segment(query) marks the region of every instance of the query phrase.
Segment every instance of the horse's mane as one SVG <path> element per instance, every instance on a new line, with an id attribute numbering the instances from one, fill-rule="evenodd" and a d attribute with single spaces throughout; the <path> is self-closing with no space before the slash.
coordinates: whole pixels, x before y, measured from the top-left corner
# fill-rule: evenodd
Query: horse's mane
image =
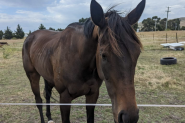
<path id="1" fill-rule="evenodd" d="M 75 22 L 68 25 L 67 27 L 72 27 L 81 26 L 85 26 L 83 27 L 84 31 L 84 35 L 87 37 L 85 38 L 91 38 L 92 36 L 95 25 L 94 24 L 89 17 L 85 22 Z"/>
<path id="2" fill-rule="evenodd" d="M 122 44 L 126 47 L 128 51 L 132 50 L 130 46 L 129 47 L 128 42 L 130 42 L 134 40 L 138 45 L 139 43 L 140 48 L 142 48 L 142 45 L 136 33 L 131 26 L 124 17 L 121 17 L 120 12 L 112 9 L 116 6 L 112 6 L 105 14 L 105 18 L 109 18 L 107 20 L 107 24 L 108 24 L 107 28 L 104 33 L 103 33 L 101 37 L 106 36 L 103 34 L 108 34 L 109 45 L 114 53 L 119 56 L 122 56 L 122 51 L 120 47 Z M 93 37 L 92 36 L 92 34 L 95 26 L 91 20 L 92 19 L 88 19 L 84 24 L 84 33 L 87 38 Z"/>
<path id="3" fill-rule="evenodd" d="M 87 38 L 91 38 L 94 30 L 95 25 L 94 24 L 91 20 L 91 18 L 89 18 L 85 21 L 84 26 L 84 33 L 86 37 Z"/>

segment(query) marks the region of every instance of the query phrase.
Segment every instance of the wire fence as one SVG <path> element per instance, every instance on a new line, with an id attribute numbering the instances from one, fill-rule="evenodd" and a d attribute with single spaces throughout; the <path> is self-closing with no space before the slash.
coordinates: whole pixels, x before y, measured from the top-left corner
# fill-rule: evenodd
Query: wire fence
<path id="1" fill-rule="evenodd" d="M 56 106 L 107 106 L 111 107 L 113 105 L 111 104 L 86 104 L 72 103 L 74 104 L 68 103 L 0 103 L 0 105 L 9 106 L 33 106 L 40 105 L 47 106 L 45 105 Z M 139 104 L 136 106 L 141 107 L 166 107 L 181 108 L 185 108 L 185 105 L 159 105 L 143 104 Z"/>

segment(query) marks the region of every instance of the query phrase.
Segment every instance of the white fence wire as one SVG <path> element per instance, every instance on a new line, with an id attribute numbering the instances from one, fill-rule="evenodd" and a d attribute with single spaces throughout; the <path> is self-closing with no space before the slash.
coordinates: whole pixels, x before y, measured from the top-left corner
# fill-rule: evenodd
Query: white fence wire
<path id="1" fill-rule="evenodd" d="M 0 103 L 0 106 L 4 106 L 2 105 L 7 106 L 29 106 L 40 105 L 44 105 L 59 106 L 112 106 L 112 104 L 88 104 L 72 103 L 73 104 L 69 103 Z M 181 107 L 185 108 L 185 105 L 159 105 L 155 104 L 157 105 L 153 104 L 139 104 L 136 106 L 141 107 L 170 107 L 179 108 L 183 108 Z"/>

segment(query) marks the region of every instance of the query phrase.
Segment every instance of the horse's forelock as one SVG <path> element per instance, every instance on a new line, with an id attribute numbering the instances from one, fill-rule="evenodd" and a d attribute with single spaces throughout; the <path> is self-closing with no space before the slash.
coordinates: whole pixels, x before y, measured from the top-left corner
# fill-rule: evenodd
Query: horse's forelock
<path id="1" fill-rule="evenodd" d="M 124 45 L 131 54 L 131 52 L 132 49 L 127 44 L 132 41 L 136 41 L 137 45 L 138 43 L 141 49 L 142 47 L 142 45 L 138 37 L 133 29 L 126 20 L 122 17 L 120 15 L 118 12 L 118 11 L 113 10 L 109 10 L 106 14 L 105 12 L 105 16 L 107 19 L 107 25 L 108 23 L 107 29 L 107 33 L 102 33 L 102 35 L 106 35 L 108 37 L 108 41 L 109 45 L 114 53 L 115 54 L 120 57 L 121 57 L 123 53 L 122 54 L 122 50 L 120 46 L 120 45 Z"/>

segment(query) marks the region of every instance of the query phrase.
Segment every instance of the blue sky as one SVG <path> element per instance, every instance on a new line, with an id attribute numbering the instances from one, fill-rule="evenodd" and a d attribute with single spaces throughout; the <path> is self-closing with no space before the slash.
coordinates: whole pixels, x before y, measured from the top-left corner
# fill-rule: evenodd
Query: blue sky
<path id="1" fill-rule="evenodd" d="M 80 18 L 85 17 L 83 18 L 90 17 L 90 4 L 91 0 L 0 0 L 0 30 L 4 31 L 7 27 L 8 26 L 13 31 L 15 31 L 18 24 L 22 27 L 25 32 L 29 32 L 29 30 L 33 31 L 37 30 L 40 24 L 42 23 L 47 29 L 50 27 L 57 29 L 60 28 L 64 28 L 69 24 L 73 22 L 77 22 Z M 166 17 L 166 12 L 164 12 L 168 9 L 165 7 L 170 6 L 170 8 L 171 12 L 169 14 L 169 19 L 177 18 L 181 17 L 185 17 L 185 0 L 146 0 L 146 7 L 142 16 L 139 21 L 140 22 L 144 19 L 148 18 L 149 17 L 155 16 L 155 15 L 159 17 L 164 18 Z M 97 0 L 102 6 L 105 12 L 111 5 L 122 3 L 122 4 L 115 8 L 118 9 L 116 10 L 128 12 L 135 8 L 137 5 L 141 0 Z"/>

